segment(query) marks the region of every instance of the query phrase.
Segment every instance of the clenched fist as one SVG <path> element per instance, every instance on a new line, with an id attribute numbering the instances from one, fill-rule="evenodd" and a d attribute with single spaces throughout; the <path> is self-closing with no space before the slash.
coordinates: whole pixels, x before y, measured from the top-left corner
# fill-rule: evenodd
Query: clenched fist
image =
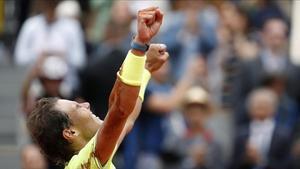
<path id="1" fill-rule="evenodd" d="M 147 53 L 146 54 L 147 58 L 146 60 L 146 64 L 145 66 L 147 70 L 151 73 L 157 70 L 166 62 L 169 57 L 169 55 L 167 51 L 166 52 L 167 48 L 166 45 L 162 44 L 151 44 Z"/>
<path id="2" fill-rule="evenodd" d="M 137 36 L 135 37 L 135 41 L 140 42 L 138 43 L 146 44 L 150 42 L 150 41 L 158 32 L 162 23 L 163 18 L 163 14 L 158 7 L 151 7 L 138 11 L 137 18 Z"/>

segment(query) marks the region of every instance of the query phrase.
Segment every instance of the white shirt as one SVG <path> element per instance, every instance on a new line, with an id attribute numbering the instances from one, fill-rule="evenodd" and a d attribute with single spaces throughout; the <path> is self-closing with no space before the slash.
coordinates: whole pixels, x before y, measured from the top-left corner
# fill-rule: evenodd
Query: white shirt
<path id="1" fill-rule="evenodd" d="M 80 68 L 85 65 L 86 60 L 85 56 L 84 43 L 83 33 L 77 20 L 68 18 L 59 18 L 51 24 L 47 23 L 46 18 L 42 15 L 39 15 L 29 18 L 23 25 L 17 40 L 15 51 L 15 60 L 18 65 L 28 65 L 34 62 L 37 58 L 43 52 L 56 52 L 64 54 L 68 63 L 71 66 L 75 68 Z"/>
<path id="2" fill-rule="evenodd" d="M 270 73 L 279 73 L 285 70 L 287 61 L 287 57 L 283 55 L 276 55 L 271 52 L 272 51 L 266 50 L 263 53 L 262 57 L 263 61 L 263 65 L 266 71 Z"/>
<path id="3" fill-rule="evenodd" d="M 267 162 L 267 157 L 271 143 L 273 134 L 275 127 L 275 123 L 273 119 L 266 119 L 262 121 L 255 120 L 250 123 L 250 131 L 249 144 L 255 148 L 258 151 L 262 158 L 262 162 L 264 163 Z"/>

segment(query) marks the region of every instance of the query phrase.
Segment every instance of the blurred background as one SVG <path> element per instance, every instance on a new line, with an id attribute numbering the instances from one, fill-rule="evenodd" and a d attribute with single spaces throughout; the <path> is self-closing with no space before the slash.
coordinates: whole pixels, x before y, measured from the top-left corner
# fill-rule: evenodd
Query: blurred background
<path id="1" fill-rule="evenodd" d="M 300 67 L 300 1 L 294 0 L 93 0 L 0 0 L 0 169 L 47 169 L 64 168 L 50 163 L 41 155 L 37 146 L 33 144 L 26 130 L 25 122 L 35 103 L 40 97 L 57 97 L 71 99 L 80 102 L 88 101 L 94 113 L 103 119 L 106 114 L 109 94 L 114 82 L 116 73 L 130 47 L 130 42 L 136 31 L 136 14 L 139 9 L 151 6 L 159 6 L 165 14 L 164 20 L 160 33 L 153 39 L 153 43 L 165 43 L 171 56 L 167 64 L 153 75 L 146 92 L 141 114 L 132 132 L 126 137 L 114 160 L 117 169 L 300 169 Z"/>

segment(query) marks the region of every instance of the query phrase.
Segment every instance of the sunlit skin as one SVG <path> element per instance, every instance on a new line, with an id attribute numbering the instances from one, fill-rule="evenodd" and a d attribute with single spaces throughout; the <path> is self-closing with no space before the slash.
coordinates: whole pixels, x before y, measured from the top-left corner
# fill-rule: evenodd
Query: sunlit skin
<path id="1" fill-rule="evenodd" d="M 78 151 L 83 148 L 86 143 L 97 133 L 98 129 L 100 129 L 103 122 L 103 121 L 93 114 L 90 109 L 90 104 L 86 102 L 84 103 L 78 103 L 74 101 L 59 99 L 61 100 L 58 100 L 55 106 L 57 110 L 67 113 L 72 123 L 72 126 L 68 129 L 63 130 L 63 134 L 66 138 L 73 138 L 72 145 L 76 151 Z M 77 137 L 73 137 L 72 137 L 73 135 Z"/>
<path id="2" fill-rule="evenodd" d="M 63 130 L 63 136 L 68 140 L 75 151 L 78 152 L 97 134 L 97 145 L 104 145 L 108 145 L 109 139 L 114 138 L 107 134 L 102 133 L 112 133 L 116 131 L 121 132 L 118 137 L 119 138 L 113 140 L 115 145 L 118 146 L 124 137 L 132 127 L 135 120 L 139 114 L 140 109 L 142 101 L 139 99 L 136 100 L 132 98 L 137 98 L 137 92 L 139 88 L 125 85 L 119 80 L 117 79 L 109 99 L 109 111 L 105 121 L 103 121 L 95 115 L 90 109 L 90 104 L 86 102 L 84 103 L 78 103 L 74 101 L 59 99 L 55 104 L 55 108 L 60 111 L 66 113 L 70 119 L 71 123 L 70 127 Z M 150 71 L 151 73 L 158 70 L 164 64 L 168 57 L 168 53 L 163 48 L 163 53 L 160 44 L 150 45 L 149 51 L 152 51 L 147 54 L 147 63 L 150 63 L 145 68 L 152 71 Z M 104 157 L 109 157 L 111 152 L 109 151 L 97 151 L 97 146 L 96 147 L 96 153 L 101 152 L 101 156 L 106 152 L 108 152 L 108 155 Z M 122 114 L 122 109 L 128 112 Z M 127 106 L 135 106 L 134 108 L 130 108 Z M 106 163 L 104 162 L 108 159 L 104 159 L 102 163 Z M 108 146 L 103 146 L 106 147 L 111 148 Z M 115 105 L 117 102 L 118 106 Z M 112 150 L 115 148 L 113 146 Z"/>
<path id="3" fill-rule="evenodd" d="M 112 156 L 115 150 L 119 147 L 125 136 L 132 128 L 139 114 L 142 103 L 142 97 L 139 96 L 140 86 L 138 86 L 123 82 L 121 78 L 118 76 L 113 87 L 110 95 L 107 115 L 103 121 L 97 117 L 91 112 L 89 103 L 79 103 L 72 101 L 60 99 L 54 103 L 54 108 L 60 112 L 66 114 L 70 120 L 68 126 L 63 129 L 62 134 L 63 138 L 70 144 L 70 148 L 74 151 L 74 155 L 81 151 L 94 136 L 95 138 L 95 145 L 93 155 L 99 162 L 101 164 L 105 165 Z M 158 7 L 151 7 L 139 11 L 137 17 L 137 34 L 133 41 L 140 44 L 149 44 L 151 39 L 156 35 L 160 28 L 163 18 L 163 14 Z M 143 57 L 146 55 L 146 63 L 143 69 L 147 69 L 151 74 L 159 69 L 165 63 L 169 56 L 168 52 L 166 52 L 166 46 L 161 44 L 151 44 L 148 51 L 138 50 L 133 48 L 130 52 L 137 57 Z M 122 71 L 120 71 L 120 75 L 122 78 Z M 142 84 L 147 85 L 143 80 Z M 61 156 L 62 160 L 71 160 L 69 159 L 63 159 Z M 143 70 L 144 73 L 147 70 Z"/>
<path id="4" fill-rule="evenodd" d="M 276 111 L 277 103 L 277 98 L 276 94 L 271 91 L 267 90 L 263 89 L 265 90 L 259 90 L 254 93 L 250 98 L 249 107 L 250 114 L 253 119 L 260 120 L 262 121 L 269 118 L 273 117 L 273 116 Z"/>
<path id="5" fill-rule="evenodd" d="M 281 20 L 277 19 L 271 19 L 265 24 L 263 32 L 263 38 L 264 44 L 274 52 L 281 52 L 281 50 L 285 49 L 286 44 L 287 40 L 287 27 L 285 23 Z"/>
<path id="6" fill-rule="evenodd" d="M 82 103 L 76 103 L 78 102 L 67 100 L 61 99 L 57 101 L 56 106 L 57 109 L 67 113 L 72 122 L 73 126 L 76 126 L 76 129 L 79 130 L 84 138 L 91 139 L 92 135 L 93 137 L 103 122 L 101 119 L 91 112 L 90 108 L 90 104 L 88 102 Z"/>
<path id="7" fill-rule="evenodd" d="M 251 114 L 253 118 L 261 120 L 268 119 L 266 118 L 272 117 L 272 116 L 275 112 L 276 111 L 274 106 L 272 105 L 273 103 L 271 101 L 267 100 L 262 100 L 265 98 L 258 98 L 257 100 L 253 101 L 251 109 Z"/>

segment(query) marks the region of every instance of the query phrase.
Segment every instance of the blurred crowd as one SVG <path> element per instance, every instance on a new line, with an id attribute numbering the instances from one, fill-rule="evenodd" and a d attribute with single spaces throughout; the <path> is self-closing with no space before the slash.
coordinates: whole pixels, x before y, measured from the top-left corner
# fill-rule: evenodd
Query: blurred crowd
<path id="1" fill-rule="evenodd" d="M 151 0 L 85 0 L 28 1 L 27 10 L 22 10 L 27 18 L 20 26 L 17 36 L 13 53 L 14 64 L 28 69 L 22 88 L 20 99 L 20 109 L 24 118 L 31 112 L 36 101 L 42 97 L 57 97 L 75 100 L 79 102 L 87 101 L 96 115 L 103 119 L 107 113 L 108 98 L 116 77 L 116 73 L 130 47 L 130 42 L 136 31 L 135 17 L 137 10 L 150 6 L 159 6 L 165 14 L 163 25 L 159 34 L 152 43 L 166 43 L 170 57 L 168 63 L 153 75 L 147 88 L 141 113 L 131 133 L 127 136 L 114 161 L 117 169 L 300 169 L 300 67 L 292 63 L 288 49 L 291 24 L 290 20 L 291 2 L 277 0 L 251 0 L 247 1 L 229 0 Z M 49 162 L 39 154 L 38 148 L 29 139 L 22 150 L 22 169 L 46 169 L 63 168 Z"/>

